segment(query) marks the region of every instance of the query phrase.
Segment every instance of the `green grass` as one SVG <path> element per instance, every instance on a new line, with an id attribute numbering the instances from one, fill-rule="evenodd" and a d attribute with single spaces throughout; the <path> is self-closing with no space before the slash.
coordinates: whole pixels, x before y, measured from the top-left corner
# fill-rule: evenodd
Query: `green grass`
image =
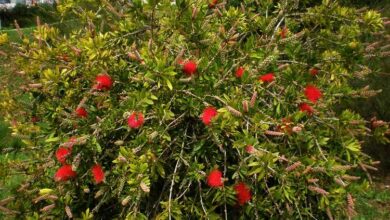
<path id="1" fill-rule="evenodd" d="M 17 171 L 9 166 L 14 165 L 23 160 L 28 160 L 28 157 L 19 151 L 23 145 L 21 140 L 12 136 L 11 133 L 10 125 L 2 119 L 2 113 L 0 108 L 0 200 L 13 194 L 11 193 L 18 188 L 24 179 L 24 175 L 21 173 L 12 173 Z M 7 88 L 12 89 L 18 86 L 20 82 L 20 79 L 16 79 L 12 66 L 11 57 L 9 56 L 0 56 L 0 88 Z M 7 33 L 8 37 L 11 42 L 20 42 L 20 38 L 16 30 L 2 30 L 0 33 Z M 1 45 L 0 50 L 8 53 L 12 52 L 12 48 L 7 45 Z M 30 36 L 34 28 L 27 28 L 21 29 L 24 35 Z M 0 213 L 0 220 L 4 217 Z"/>
<path id="2" fill-rule="evenodd" d="M 11 134 L 12 132 L 9 124 L 0 119 L 0 200 L 8 197 L 13 195 L 14 192 L 20 187 L 21 183 L 25 180 L 25 176 L 22 169 L 15 169 L 17 164 L 22 164 L 22 161 L 30 160 L 26 154 L 21 151 L 23 145 L 22 141 L 18 138 L 13 137 Z M 8 219 L 4 215 L 0 212 L 0 219 Z M 0 74 L 4 74 L 4 71 L 0 71 Z"/>
<path id="3" fill-rule="evenodd" d="M 1 167 L 0 176 L 0 199 L 2 199 L 12 195 L 12 191 L 16 190 L 21 184 L 25 177 L 23 174 L 19 173 L 10 173 L 15 171 L 8 168 L 11 162 L 13 165 L 19 161 L 29 159 L 26 155 L 18 153 L 19 154 L 10 153 L 12 154 L 5 154 L 0 156 L 0 169 Z"/>
<path id="4" fill-rule="evenodd" d="M 13 149 L 17 149 L 21 147 L 22 143 L 19 138 L 15 138 L 11 136 L 11 132 L 7 123 L 0 121 L 0 149 L 4 152 L 5 149 L 6 151 L 6 148 Z"/>
<path id="5" fill-rule="evenodd" d="M 20 41 L 20 38 L 18 33 L 16 29 L 9 29 L 7 30 L 1 30 L 0 33 L 7 33 L 10 41 L 12 42 L 16 42 Z M 30 28 L 26 28 L 20 29 L 24 35 L 29 36 L 35 29 L 35 27 L 28 27 Z"/>
<path id="6" fill-rule="evenodd" d="M 390 219 L 390 189 L 382 189 L 374 188 L 369 191 L 358 196 L 356 200 L 356 208 L 359 214 L 354 220 L 386 220 Z"/>
<path id="7" fill-rule="evenodd" d="M 50 24 L 50 26 L 57 27 L 61 29 L 61 31 L 66 33 L 66 31 L 71 30 L 78 26 L 78 24 L 75 19 L 71 19 L 63 22 L 57 22 Z M 0 33 L 7 33 L 10 41 L 13 42 L 20 42 L 21 39 L 20 38 L 18 33 L 16 29 L 2 29 L 4 30 L 0 30 Z M 35 26 L 31 27 L 23 28 L 20 29 L 23 34 L 23 35 L 27 36 L 31 36 L 31 35 L 36 28 Z"/>

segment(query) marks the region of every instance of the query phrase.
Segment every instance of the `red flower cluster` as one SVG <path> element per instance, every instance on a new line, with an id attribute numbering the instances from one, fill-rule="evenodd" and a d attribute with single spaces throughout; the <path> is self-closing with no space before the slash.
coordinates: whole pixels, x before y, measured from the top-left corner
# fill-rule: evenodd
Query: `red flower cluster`
<path id="1" fill-rule="evenodd" d="M 211 0 L 208 6 L 209 6 L 210 9 L 215 7 L 218 2 L 218 0 Z"/>
<path id="2" fill-rule="evenodd" d="M 88 116 L 88 113 L 84 107 L 78 107 L 75 112 L 76 112 L 76 115 L 81 118 L 84 118 Z"/>
<path id="3" fill-rule="evenodd" d="M 111 88 L 113 83 L 111 78 L 108 74 L 104 73 L 105 74 L 99 74 L 96 78 L 96 85 L 94 87 L 95 89 L 100 90 L 110 90 Z"/>
<path id="4" fill-rule="evenodd" d="M 306 87 L 304 92 L 307 99 L 314 103 L 316 103 L 318 99 L 320 99 L 322 95 L 321 91 L 316 87 L 314 85 L 310 85 L 306 86 Z"/>
<path id="5" fill-rule="evenodd" d="M 250 188 L 244 183 L 240 182 L 234 186 L 234 189 L 236 193 L 236 197 L 239 205 L 243 205 L 249 201 L 250 201 L 252 196 Z M 217 169 L 213 169 L 209 174 L 207 178 L 207 184 L 209 187 L 216 188 L 221 187 L 224 185 L 222 176 L 222 172 Z M 253 149 L 252 145 L 247 147 L 252 147 Z"/>
<path id="6" fill-rule="evenodd" d="M 103 74 L 99 74 L 95 79 L 96 83 L 93 87 L 93 89 L 100 90 L 108 90 L 112 88 L 113 83 L 111 78 L 108 74 L 104 73 Z M 76 116 L 81 118 L 85 118 L 88 117 L 88 113 L 86 109 L 83 107 L 77 107 L 75 111 Z"/>
<path id="7" fill-rule="evenodd" d="M 204 124 L 206 125 L 210 125 L 211 122 L 213 118 L 217 116 L 217 109 L 214 107 L 210 106 L 205 108 L 202 115 L 201 114 L 201 118 Z"/>
<path id="8" fill-rule="evenodd" d="M 104 172 L 102 168 L 99 164 L 95 164 L 91 169 L 91 171 L 92 173 L 96 184 L 98 184 L 104 181 L 105 177 L 105 176 Z"/>
<path id="9" fill-rule="evenodd" d="M 58 169 L 54 177 L 55 181 L 66 181 L 75 177 L 76 177 L 77 173 L 76 172 L 72 170 L 72 166 L 67 164 L 64 164 L 63 166 Z"/>
<path id="10" fill-rule="evenodd" d="M 133 112 L 128 118 L 128 126 L 131 128 L 136 128 L 134 129 L 141 127 L 144 123 L 144 117 L 142 113 L 138 112 Z"/>
<path id="11" fill-rule="evenodd" d="M 36 123 L 39 122 L 39 118 L 36 116 L 32 116 L 31 121 L 32 123 Z"/>
<path id="12" fill-rule="evenodd" d="M 286 38 L 286 37 L 288 33 L 288 29 L 286 26 L 282 28 L 280 32 L 280 36 L 282 39 Z"/>
<path id="13" fill-rule="evenodd" d="M 249 201 L 250 201 L 251 197 L 251 193 L 250 189 L 245 183 L 241 182 L 234 187 L 234 188 L 236 192 L 236 195 L 239 205 L 243 205 Z"/>
<path id="14" fill-rule="evenodd" d="M 310 115 L 311 114 L 314 112 L 313 106 L 312 108 L 309 104 L 305 103 L 302 103 L 299 105 L 300 111 L 305 112 Z"/>
<path id="15" fill-rule="evenodd" d="M 319 70 L 316 68 L 311 68 L 310 71 L 309 71 L 312 76 L 316 76 L 318 74 Z"/>
<path id="16" fill-rule="evenodd" d="M 275 79 L 274 73 L 270 73 L 263 75 L 259 77 L 259 80 L 263 82 L 269 82 L 267 83 L 274 81 Z"/>
<path id="17" fill-rule="evenodd" d="M 243 75 L 245 71 L 245 69 L 241 66 L 236 70 L 236 74 L 235 74 L 237 78 L 241 78 Z"/>
<path id="18" fill-rule="evenodd" d="M 291 123 L 291 119 L 289 118 L 282 118 L 281 120 L 281 124 L 277 126 L 276 131 L 290 134 L 292 133 Z"/>
<path id="19" fill-rule="evenodd" d="M 72 170 L 72 166 L 66 163 L 66 159 L 71 153 L 73 145 L 76 144 L 77 139 L 73 137 L 62 146 L 58 148 L 55 155 L 58 161 L 63 164 L 57 171 L 54 177 L 55 181 L 66 181 L 75 177 L 76 177 L 77 173 Z M 105 74 L 99 74 L 95 79 L 96 83 L 93 87 L 93 89 L 100 90 L 108 90 L 112 88 L 113 82 L 111 78 L 108 74 L 104 73 Z M 104 181 L 104 173 L 100 165 L 96 164 L 91 169 L 92 173 L 97 184 Z M 135 115 L 133 116 L 134 120 L 129 120 L 129 126 L 133 126 L 138 127 L 142 125 L 144 120 L 143 116 L 140 112 L 137 116 L 139 118 L 135 119 Z M 79 107 L 75 109 L 75 113 L 78 117 L 83 118 L 87 117 L 88 113 L 84 107 Z"/>
<path id="20" fill-rule="evenodd" d="M 210 172 L 207 179 L 207 183 L 209 187 L 215 188 L 223 186 L 222 173 L 222 172 L 217 169 L 215 169 Z"/>
<path id="21" fill-rule="evenodd" d="M 55 154 L 57 159 L 61 164 L 65 164 L 66 160 L 66 159 L 71 153 L 71 149 L 66 147 L 59 147 L 56 152 L 56 154 Z"/>
<path id="22" fill-rule="evenodd" d="M 192 76 L 197 70 L 197 64 L 193 61 L 188 61 L 184 63 L 182 69 L 184 73 L 188 76 Z"/>

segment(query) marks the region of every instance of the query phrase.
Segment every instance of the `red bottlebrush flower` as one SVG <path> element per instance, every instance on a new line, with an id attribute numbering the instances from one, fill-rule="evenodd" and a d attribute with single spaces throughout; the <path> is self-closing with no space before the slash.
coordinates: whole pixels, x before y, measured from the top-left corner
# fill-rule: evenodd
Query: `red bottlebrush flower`
<path id="1" fill-rule="evenodd" d="M 281 125 L 277 126 L 277 131 L 284 132 L 290 134 L 292 133 L 291 123 L 291 119 L 287 118 L 282 118 L 281 123 L 282 121 Z"/>
<path id="2" fill-rule="evenodd" d="M 144 123 L 144 117 L 142 113 L 139 112 L 135 112 L 131 114 L 128 118 L 128 126 L 131 128 L 136 128 L 134 129 L 141 127 Z"/>
<path id="3" fill-rule="evenodd" d="M 321 91 L 316 87 L 314 85 L 310 85 L 306 86 L 306 87 L 304 92 L 307 99 L 314 103 L 316 103 L 318 99 L 320 99 L 322 95 Z"/>
<path id="4" fill-rule="evenodd" d="M 105 176 L 104 172 L 102 168 L 99 164 L 95 164 L 91 169 L 91 171 L 92 173 L 96 184 L 98 184 L 104 181 L 105 177 Z"/>
<path id="5" fill-rule="evenodd" d="M 275 80 L 275 78 L 274 73 L 270 73 L 260 76 L 259 80 L 263 82 L 271 82 Z"/>
<path id="6" fill-rule="evenodd" d="M 192 76 L 197 70 L 197 64 L 193 61 L 188 61 L 184 63 L 182 69 L 184 73 L 188 76 Z"/>
<path id="7" fill-rule="evenodd" d="M 309 72 L 312 76 L 316 76 L 318 74 L 319 70 L 316 68 L 311 68 Z"/>
<path id="8" fill-rule="evenodd" d="M 84 107 L 78 107 L 75 112 L 76 112 L 76 115 L 81 118 L 84 118 L 88 116 L 88 113 Z"/>
<path id="9" fill-rule="evenodd" d="M 280 36 L 282 39 L 286 38 L 288 32 L 288 28 L 287 27 L 283 27 L 280 32 Z"/>
<path id="10" fill-rule="evenodd" d="M 96 78 L 96 85 L 94 87 L 95 89 L 100 90 L 110 90 L 112 86 L 113 83 L 111 77 L 107 74 L 103 73 L 105 74 L 99 74 Z"/>
<path id="11" fill-rule="evenodd" d="M 71 150 L 69 148 L 63 147 L 59 147 L 56 152 L 56 157 L 59 162 L 63 164 L 66 162 L 66 158 L 71 154 Z"/>
<path id="12" fill-rule="evenodd" d="M 250 189 L 245 183 L 241 182 L 236 185 L 235 186 L 234 188 L 236 192 L 236 195 L 239 205 L 243 205 L 249 201 L 250 201 L 251 197 L 251 193 Z"/>
<path id="13" fill-rule="evenodd" d="M 67 164 L 61 166 L 57 171 L 54 178 L 56 182 L 57 181 L 66 181 L 75 177 L 76 177 L 77 173 L 76 172 L 72 170 L 72 166 Z"/>
<path id="14" fill-rule="evenodd" d="M 305 103 L 302 103 L 299 105 L 300 111 L 305 112 L 309 114 L 312 114 L 314 111 L 313 106 L 312 108 L 309 104 Z"/>
<path id="15" fill-rule="evenodd" d="M 215 188 L 223 186 L 222 173 L 222 172 L 217 169 L 213 169 L 209 174 L 207 178 L 207 183 L 209 187 Z"/>
<path id="16" fill-rule="evenodd" d="M 36 116 L 32 116 L 31 121 L 32 123 L 36 123 L 39 122 L 39 118 Z"/>
<path id="17" fill-rule="evenodd" d="M 255 148 L 251 145 L 247 145 L 249 146 L 246 146 L 245 151 L 250 154 L 253 154 L 255 152 Z"/>
<path id="18" fill-rule="evenodd" d="M 211 122 L 213 118 L 217 116 L 218 112 L 217 114 L 217 109 L 214 107 L 210 106 L 205 108 L 202 115 L 201 114 L 201 118 L 204 124 L 206 125 L 210 125 Z"/>
<path id="19" fill-rule="evenodd" d="M 218 2 L 218 0 L 211 0 L 208 6 L 210 7 L 208 8 L 214 8 Z"/>
<path id="20" fill-rule="evenodd" d="M 241 78 L 243 75 L 245 71 L 245 69 L 244 68 L 240 66 L 236 71 L 236 76 L 237 78 Z"/>

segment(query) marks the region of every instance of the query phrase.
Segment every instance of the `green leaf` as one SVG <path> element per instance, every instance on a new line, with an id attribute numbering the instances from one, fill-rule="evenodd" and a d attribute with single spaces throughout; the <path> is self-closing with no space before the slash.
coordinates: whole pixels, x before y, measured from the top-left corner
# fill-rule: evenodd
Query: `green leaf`
<path id="1" fill-rule="evenodd" d="M 247 165 L 250 167 L 257 166 L 261 164 L 258 162 L 251 162 L 251 163 Z"/>
<path id="2" fill-rule="evenodd" d="M 61 139 L 58 137 L 52 137 L 45 140 L 46 144 L 47 143 L 57 142 Z"/>
<path id="3" fill-rule="evenodd" d="M 171 82 L 167 79 L 166 78 L 166 83 L 169 89 L 172 90 L 173 90 L 173 87 Z"/>
<path id="4" fill-rule="evenodd" d="M 262 167 L 259 167 L 249 172 L 248 175 L 251 175 L 249 176 L 260 173 L 261 172 L 264 170 Z"/>

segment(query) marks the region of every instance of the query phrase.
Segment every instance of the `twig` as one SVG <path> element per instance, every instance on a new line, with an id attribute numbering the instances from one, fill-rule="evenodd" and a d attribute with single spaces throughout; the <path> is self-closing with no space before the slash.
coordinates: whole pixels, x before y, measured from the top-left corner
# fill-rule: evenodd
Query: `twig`
<path id="1" fill-rule="evenodd" d="M 202 182 L 198 181 L 199 188 L 200 200 L 201 206 L 203 211 L 206 216 L 207 218 L 208 216 L 206 209 L 205 209 L 201 193 L 201 183 Z"/>
<path id="2" fill-rule="evenodd" d="M 180 119 L 184 117 L 186 114 L 187 113 L 184 113 L 182 114 L 171 122 L 170 122 L 164 131 L 164 133 L 170 128 L 173 126 L 175 126 L 175 123 L 179 121 L 180 121 Z"/>
<path id="3" fill-rule="evenodd" d="M 171 205 L 172 195 L 174 183 L 175 177 L 180 160 L 177 160 L 174 171 L 172 178 L 170 189 L 169 197 L 168 206 L 168 212 L 169 218 L 170 220 L 172 219 L 171 212 Z"/>
<path id="4" fill-rule="evenodd" d="M 224 100 L 217 96 L 209 96 L 221 102 L 225 105 L 228 105 Z"/>
<path id="5" fill-rule="evenodd" d="M 198 99 L 204 103 L 206 105 L 212 105 L 210 104 L 200 97 L 194 94 L 187 90 L 178 90 L 179 92 L 183 92 L 184 93 L 192 96 Z"/>
<path id="6" fill-rule="evenodd" d="M 280 21 L 278 23 L 274 29 L 274 31 L 271 38 L 271 43 L 274 38 L 275 34 L 277 30 L 278 29 L 285 18 L 286 17 L 282 17 Z"/>
<path id="7" fill-rule="evenodd" d="M 272 195 L 270 190 L 269 189 L 266 178 L 264 176 L 263 180 L 264 178 L 264 182 L 266 187 L 266 192 L 270 195 L 271 199 L 271 200 L 274 204 L 276 207 L 276 208 L 281 216 L 282 216 L 283 212 L 281 211 L 279 206 L 275 201 Z"/>
<path id="8" fill-rule="evenodd" d="M 188 125 L 184 133 L 184 137 L 181 149 L 180 156 L 176 163 L 173 175 L 172 174 L 172 179 L 170 189 L 168 204 L 168 214 L 169 220 L 173 219 L 172 218 L 171 209 L 172 197 L 173 187 L 175 182 L 175 178 L 178 167 L 179 167 L 180 159 L 182 156 L 184 150 L 185 140 L 186 136 L 187 138 L 187 133 Z"/>
<path id="9" fill-rule="evenodd" d="M 193 182 L 189 182 L 188 186 L 186 188 L 183 192 L 183 193 L 178 196 L 177 199 L 179 199 L 183 196 L 185 195 L 185 194 L 189 189 L 192 183 Z"/>
<path id="10" fill-rule="evenodd" d="M 299 210 L 299 208 L 295 202 L 294 203 L 294 204 L 297 210 L 300 220 L 302 220 L 303 219 Z"/>
<path id="11" fill-rule="evenodd" d="M 225 220 L 229 219 L 228 218 L 227 212 L 226 197 L 226 191 L 225 187 L 223 188 L 224 194 L 224 208 Z M 226 176 L 227 168 L 227 161 L 226 150 L 222 148 L 220 149 L 223 150 L 224 156 L 224 177 Z"/>
<path id="12" fill-rule="evenodd" d="M 317 139 L 315 139 L 315 142 L 318 149 L 321 155 L 325 161 L 328 161 L 323 152 L 319 144 Z"/>

